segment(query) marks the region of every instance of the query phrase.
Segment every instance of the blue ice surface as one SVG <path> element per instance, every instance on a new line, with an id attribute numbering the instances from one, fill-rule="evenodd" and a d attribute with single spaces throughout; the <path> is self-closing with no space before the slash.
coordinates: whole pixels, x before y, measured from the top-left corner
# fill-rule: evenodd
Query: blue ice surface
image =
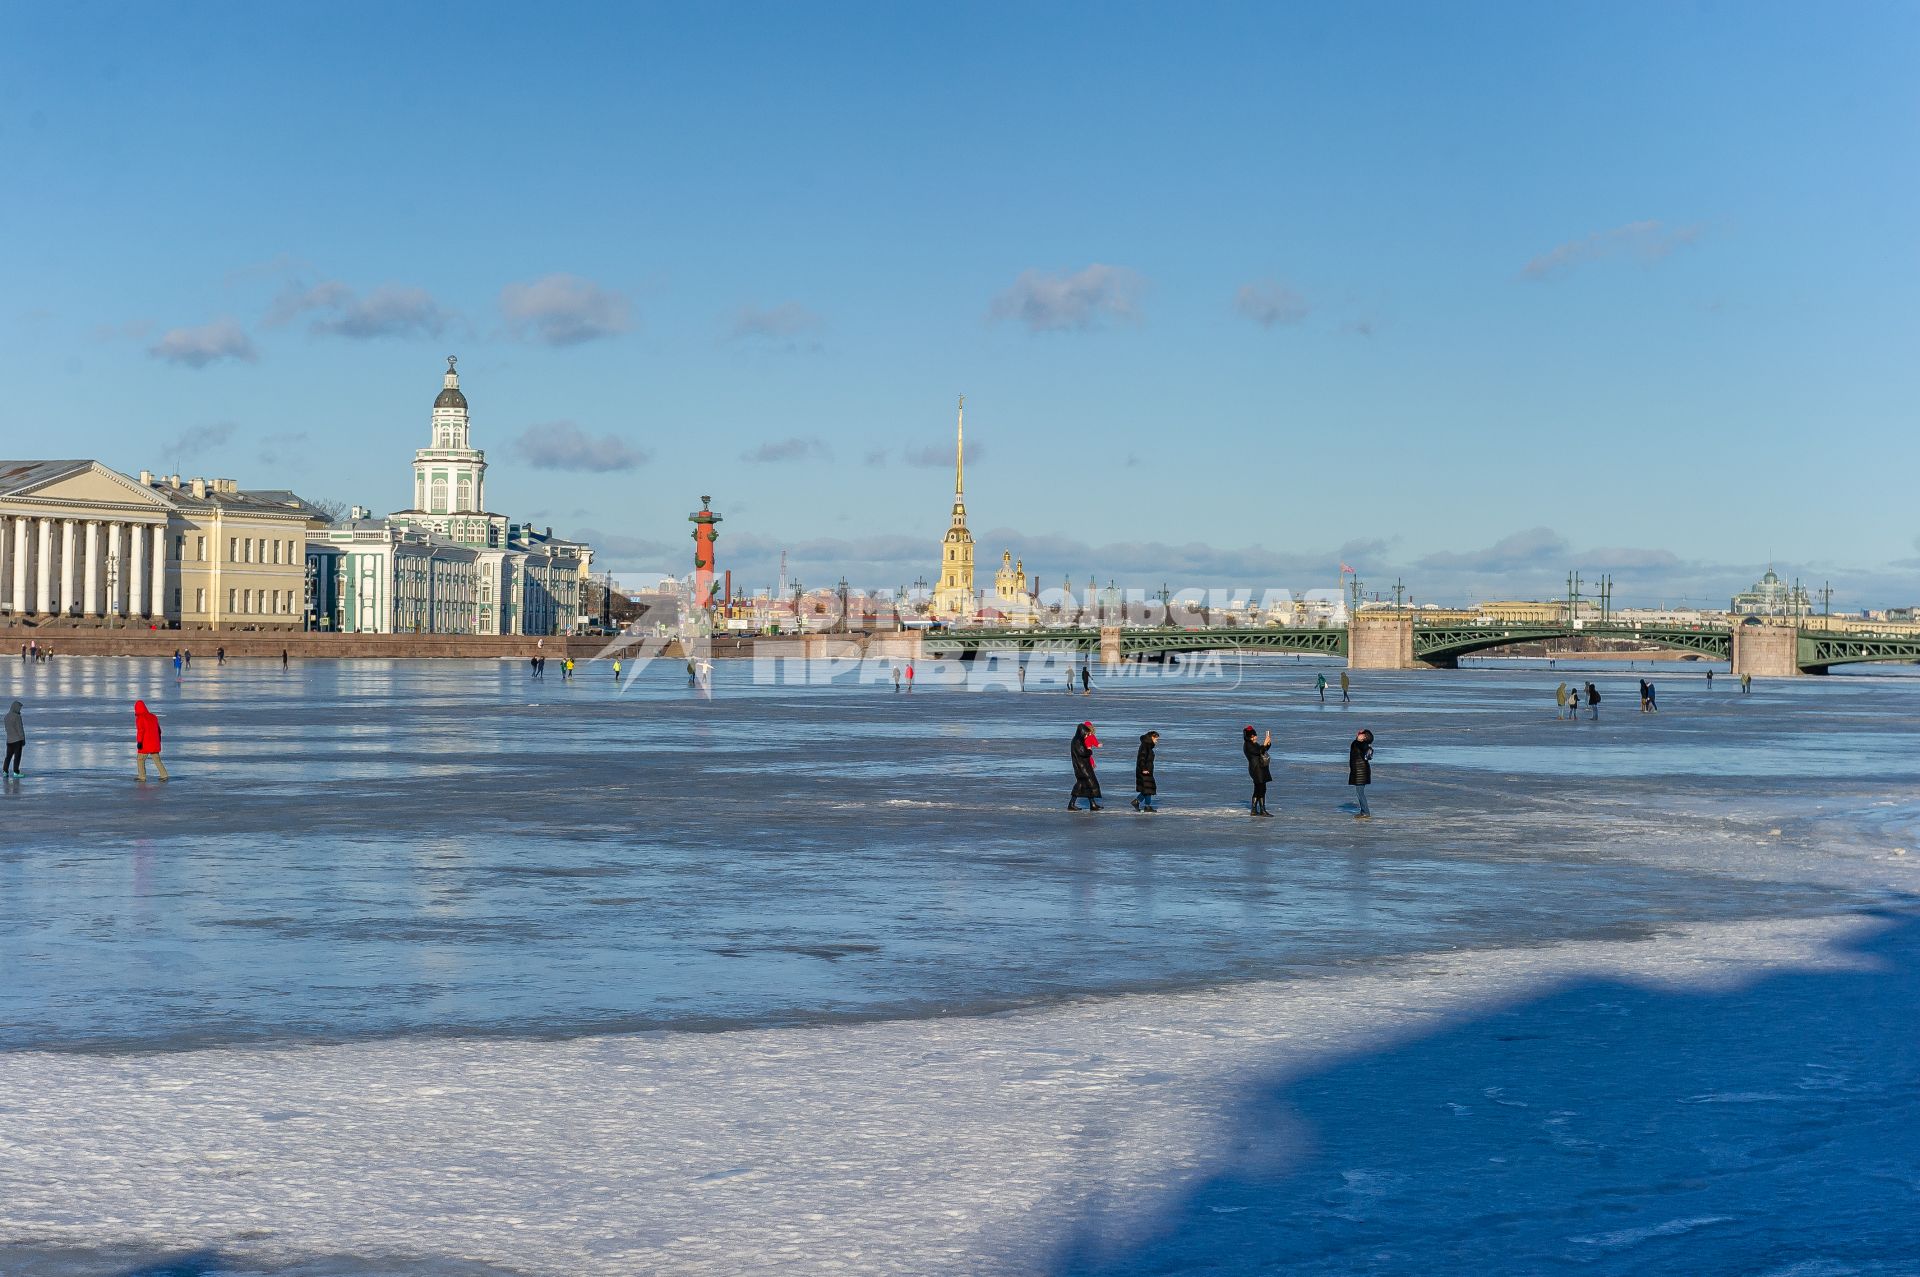
<path id="1" fill-rule="evenodd" d="M 556 1036 L 980 1012 L 1082 996 L 1310 974 L 1405 953 L 1638 935 L 1690 921 L 1825 911 L 1864 903 L 1867 892 L 1796 868 L 1790 853 L 1750 849 L 1774 828 L 1896 799 L 1911 819 L 1920 679 L 1871 675 L 1707 687 L 1698 665 L 1661 667 L 1661 715 L 1635 713 L 1635 669 L 1505 664 L 1452 672 L 1356 673 L 1354 704 L 1315 697 L 1316 662 L 1262 657 L 1097 678 L 1094 696 L 1069 695 L 1050 672 L 1028 687 L 940 685 L 973 671 L 927 664 L 913 694 L 855 672 L 823 684 L 766 683 L 767 667 L 721 661 L 711 695 L 689 688 L 681 664 L 656 661 L 623 687 L 598 663 L 537 683 L 522 663 L 197 661 L 181 678 L 164 662 L 60 658 L 49 664 L 0 662 L 0 698 L 27 702 L 28 778 L 0 794 L 0 1049 L 165 1050 L 431 1034 Z M 1068 814 L 1067 739 L 1082 718 L 1096 722 L 1107 812 Z M 1249 818 L 1240 726 L 1275 730 L 1274 820 Z M 131 704 L 142 697 L 164 720 L 171 783 L 133 782 Z M 1372 824 L 1351 818 L 1346 742 L 1363 725 L 1378 734 Z M 1138 733 L 1159 729 L 1160 816 L 1127 810 Z M 1602 683 L 1600 721 L 1554 719 L 1553 685 L 1574 676 Z"/>

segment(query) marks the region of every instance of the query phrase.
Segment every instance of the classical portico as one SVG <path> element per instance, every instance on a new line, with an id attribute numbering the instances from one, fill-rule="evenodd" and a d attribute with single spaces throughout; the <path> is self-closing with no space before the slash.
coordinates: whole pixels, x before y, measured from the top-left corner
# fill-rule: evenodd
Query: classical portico
<path id="1" fill-rule="evenodd" d="M 165 574 L 169 504 L 147 486 L 89 459 L 46 461 L 0 461 L 0 612 L 14 619 L 93 618 L 164 621 L 166 617 Z"/>

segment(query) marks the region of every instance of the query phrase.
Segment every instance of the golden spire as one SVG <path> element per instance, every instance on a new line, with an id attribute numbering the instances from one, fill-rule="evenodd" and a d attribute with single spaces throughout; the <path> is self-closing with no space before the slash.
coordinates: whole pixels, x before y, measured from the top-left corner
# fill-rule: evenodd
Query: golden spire
<path id="1" fill-rule="evenodd" d="M 964 422 L 964 394 L 958 396 L 956 447 L 956 499 L 963 494 Z"/>

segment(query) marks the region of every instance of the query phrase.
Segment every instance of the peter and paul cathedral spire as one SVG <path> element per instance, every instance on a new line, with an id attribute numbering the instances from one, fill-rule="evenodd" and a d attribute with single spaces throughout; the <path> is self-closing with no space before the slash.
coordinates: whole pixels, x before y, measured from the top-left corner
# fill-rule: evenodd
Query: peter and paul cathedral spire
<path id="1" fill-rule="evenodd" d="M 970 619 L 979 607 L 974 590 L 974 543 L 967 525 L 964 495 L 964 394 L 958 399 L 956 427 L 956 464 L 955 487 L 950 526 L 943 540 L 941 573 L 933 602 L 933 610 L 936 615 L 947 618 Z"/>

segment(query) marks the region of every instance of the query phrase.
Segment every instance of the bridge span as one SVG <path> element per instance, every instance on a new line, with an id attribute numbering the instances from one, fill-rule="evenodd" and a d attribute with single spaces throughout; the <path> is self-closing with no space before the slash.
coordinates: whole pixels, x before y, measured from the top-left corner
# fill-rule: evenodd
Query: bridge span
<path id="1" fill-rule="evenodd" d="M 925 653 L 972 659 L 984 652 L 1062 650 L 1098 654 L 1103 663 L 1162 659 L 1179 654 L 1224 651 L 1292 653 L 1341 658 L 1354 669 L 1456 668 L 1461 657 L 1508 646 L 1578 637 L 1632 642 L 1731 663 L 1734 673 L 1766 678 L 1823 673 L 1836 665 L 1871 661 L 1920 662 L 1920 636 L 1841 633 L 1784 624 L 1748 622 L 1731 626 L 1687 626 L 1587 621 L 1575 626 L 1554 623 L 1422 622 L 1415 613 L 1364 613 L 1346 627 L 1101 627 L 943 630 L 926 634 L 921 645 Z"/>

